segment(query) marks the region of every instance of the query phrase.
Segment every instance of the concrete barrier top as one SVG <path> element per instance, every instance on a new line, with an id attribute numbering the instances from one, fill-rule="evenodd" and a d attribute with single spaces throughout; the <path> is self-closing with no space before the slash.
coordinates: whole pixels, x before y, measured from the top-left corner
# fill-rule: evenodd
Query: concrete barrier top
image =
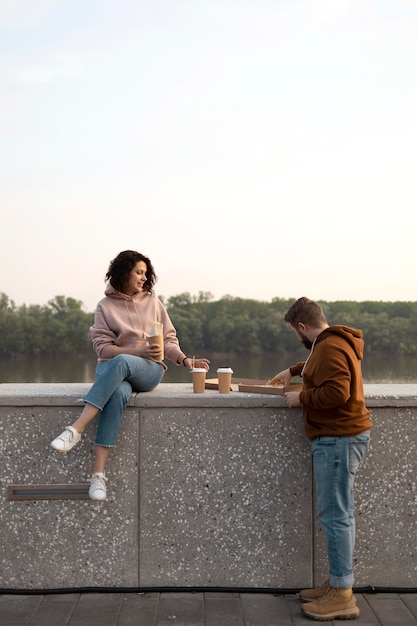
<path id="1" fill-rule="evenodd" d="M 239 392 L 234 391 L 229 394 L 219 394 L 217 390 L 208 389 L 202 394 L 193 394 L 192 383 L 162 383 L 150 392 L 133 394 L 129 402 L 129 406 L 148 408 L 153 407 L 187 407 L 192 406 L 237 408 L 242 407 L 276 407 L 285 406 L 285 399 L 280 395 Z M 83 406 L 83 399 L 91 385 L 90 383 L 0 383 L 0 406 Z M 417 383 L 410 384 L 364 384 L 367 407 L 413 407 L 417 406 Z"/>

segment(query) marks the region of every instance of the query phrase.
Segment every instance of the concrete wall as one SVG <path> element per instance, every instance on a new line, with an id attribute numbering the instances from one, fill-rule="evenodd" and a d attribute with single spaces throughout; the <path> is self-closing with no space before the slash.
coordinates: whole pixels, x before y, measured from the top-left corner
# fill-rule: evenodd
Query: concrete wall
<path id="1" fill-rule="evenodd" d="M 7 488 L 12 485 L 23 485 L 87 483 L 90 475 L 93 452 L 94 422 L 74 450 L 63 456 L 49 448 L 50 440 L 77 417 L 89 384 L 1 384 L 0 389 L 1 516 L 0 551 L 0 589 L 55 589 L 87 587 L 209 587 L 295 589 L 321 582 L 327 571 L 323 537 L 314 515 L 310 451 L 298 409 L 288 409 L 282 397 L 234 392 L 226 397 L 213 390 L 194 396 L 190 384 L 161 384 L 154 392 L 132 396 L 126 411 L 118 445 L 108 461 L 109 499 L 104 504 L 87 500 L 8 500 Z M 356 587 L 417 587 L 417 385 L 367 385 L 365 390 L 374 423 L 370 453 L 357 479 L 356 500 L 357 516 Z"/>

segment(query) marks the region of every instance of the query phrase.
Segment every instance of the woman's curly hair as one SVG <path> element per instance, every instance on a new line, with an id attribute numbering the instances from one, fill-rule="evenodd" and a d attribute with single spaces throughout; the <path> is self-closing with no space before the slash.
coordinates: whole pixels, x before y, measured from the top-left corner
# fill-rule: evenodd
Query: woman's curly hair
<path id="1" fill-rule="evenodd" d="M 141 261 L 145 263 L 147 267 L 146 274 L 147 277 L 143 287 L 144 292 L 153 293 L 153 288 L 157 280 L 157 277 L 151 262 L 149 258 L 138 252 L 130 250 L 121 252 L 111 261 L 107 272 L 105 278 L 117 291 L 123 292 L 128 282 L 130 273 L 137 263 Z"/>

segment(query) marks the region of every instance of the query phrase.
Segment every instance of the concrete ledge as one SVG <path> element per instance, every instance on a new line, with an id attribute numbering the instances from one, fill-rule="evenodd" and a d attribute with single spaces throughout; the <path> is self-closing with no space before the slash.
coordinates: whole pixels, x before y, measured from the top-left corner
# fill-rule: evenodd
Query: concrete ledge
<path id="1" fill-rule="evenodd" d="M 102 504 L 84 500 L 8 501 L 8 485 L 78 484 L 88 480 L 92 460 L 95 423 L 90 426 L 78 447 L 65 456 L 50 450 L 49 440 L 78 416 L 88 384 L 0 384 L 1 513 L 0 587 L 7 589 L 33 589 L 95 587 L 206 587 L 294 589 L 315 584 L 327 571 L 322 534 L 314 518 L 310 452 L 299 410 L 287 409 L 283 397 L 235 392 L 224 396 L 210 389 L 200 396 L 192 393 L 191 384 L 162 384 L 152 392 L 133 395 L 126 410 L 118 444 L 108 463 L 109 500 Z M 357 541 L 356 586 L 415 588 L 417 577 L 417 385 L 368 385 L 364 387 L 374 423 L 371 450 L 357 480 Z"/>
<path id="2" fill-rule="evenodd" d="M 193 394 L 191 384 L 179 383 L 161 383 L 157 388 L 150 392 L 133 394 L 128 405 L 138 407 L 187 406 L 191 404 L 195 406 L 214 406 L 237 407 L 245 406 L 262 407 L 273 407 L 280 406 L 285 407 L 285 400 L 280 395 L 257 394 L 238 392 L 232 392 L 228 395 L 219 394 L 216 390 L 206 390 L 204 394 Z M 1 383 L 0 387 L 0 406 L 66 406 L 77 405 L 82 406 L 82 399 L 86 394 L 91 386 L 90 384 L 74 383 Z M 417 384 L 369 384 L 364 386 L 367 404 L 369 408 L 389 406 L 406 406 L 417 407 Z"/>

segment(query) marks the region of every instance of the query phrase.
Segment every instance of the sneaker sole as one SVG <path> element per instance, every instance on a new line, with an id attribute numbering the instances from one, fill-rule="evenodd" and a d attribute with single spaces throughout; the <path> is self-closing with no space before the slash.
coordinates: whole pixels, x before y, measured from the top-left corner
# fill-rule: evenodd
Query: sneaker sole
<path id="1" fill-rule="evenodd" d="M 360 616 L 360 612 L 359 608 L 355 607 L 356 608 L 341 610 L 343 611 L 337 611 L 323 615 L 308 612 L 304 609 L 305 615 L 314 620 L 319 621 L 330 621 L 334 619 L 347 620 L 351 620 L 356 619 Z"/>
<path id="2" fill-rule="evenodd" d="M 52 449 L 60 453 L 65 453 L 69 451 L 70 450 L 66 450 L 55 447 L 51 442 L 50 446 Z"/>

